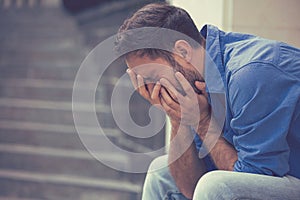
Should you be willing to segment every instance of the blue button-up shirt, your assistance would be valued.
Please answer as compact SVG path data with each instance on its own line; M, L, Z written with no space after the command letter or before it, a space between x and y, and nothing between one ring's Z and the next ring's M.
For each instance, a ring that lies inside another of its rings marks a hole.
M283 43L264 39L252 35L236 33L226 33L211 25L207 25L202 28L201 33L206 39L206 58L211 58L206 60L205 73L205 78L208 88L208 93L223 93L226 98L225 109L226 117L223 130L223 137L234 146L238 155L238 159L234 166L235 171L278 176L283 176L287 174L300 178L300 62L300 50ZM215 169L210 159L206 157L206 162L210 169ZM196 136L195 140L198 150L201 143ZM209 60L213 61L214 65L211 64ZM218 74L214 73L218 70Z

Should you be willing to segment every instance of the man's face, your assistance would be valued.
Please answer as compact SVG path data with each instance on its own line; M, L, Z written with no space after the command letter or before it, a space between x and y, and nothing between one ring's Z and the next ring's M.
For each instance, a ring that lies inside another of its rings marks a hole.
M177 66L170 66L170 63L163 59L162 58L152 59L146 56L141 57L133 55L131 55L126 59L126 63L129 69L133 70L137 74L143 77L145 84L154 86L153 85L162 78L166 78L179 92L184 93L181 86L175 77L175 72L180 71L190 83L193 88L199 94L199 90L195 86L195 81L203 81L203 79L199 72L193 67L182 59L175 57L175 61L177 62Z

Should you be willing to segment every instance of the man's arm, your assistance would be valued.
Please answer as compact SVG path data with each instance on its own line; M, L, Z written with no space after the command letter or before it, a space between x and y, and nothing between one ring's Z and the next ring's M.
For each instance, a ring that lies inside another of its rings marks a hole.
M198 158L198 153L194 145L191 145L187 150L176 162L170 163L170 171L180 191L188 198L192 197L196 184L199 179L206 171L203 160ZM173 157L176 157L178 149L183 149L193 135L190 128L195 127L190 125L186 126L181 124L180 129L178 126L178 121L181 121L180 117L186 117L180 111L185 108L183 105L179 106L178 103L168 96L163 88L161 89L162 99L161 104L168 113L171 119L177 119L172 123L172 128L171 139L176 136L180 136L180 142L170 145L169 160L173 160ZM237 159L237 154L235 150L227 141L220 137L215 145L211 150L210 154L218 169L229 170L233 170L233 166ZM209 109L204 105L207 104L207 95L205 91L205 83L196 82L195 85L201 91L203 95L198 95L197 104L201 110L201 116L198 122L197 132L203 142L210 124L212 123L210 127L213 128L209 131L219 131L217 125L211 117L210 109ZM190 86L183 76L177 76L177 78L187 94L192 91ZM161 80L162 84L168 89L169 93L173 93L173 96L180 96L167 80ZM191 102L186 104L195 110L195 105ZM193 120L187 116L188 120L183 120L184 122L191 121ZM193 116L193 112L191 109L190 112L186 112ZM180 103L184 103L183 99Z
M162 107L170 117L172 126L170 147L169 154L169 166L171 174L173 177L179 190L188 198L192 198L195 187L200 177L207 171L203 160L199 159L197 151L193 142L192 141L194 136L191 130L191 126L196 118L197 123L199 123L198 134L204 136L207 131L208 125L210 116L207 112L203 112L205 107L200 107L202 115L203 116L200 123L195 115L199 115L199 113L195 112L195 106L199 107L199 102L195 102L191 101L192 98L185 100L189 97L182 97L171 84L166 80L160 80L167 89L168 87L168 92L158 83L149 91L145 88L143 80L141 76L136 76L133 71L128 70L128 72L135 88L141 95L151 103ZM218 148L213 148L214 162L219 163L223 170L222 164L226 162L223 161L224 156L222 154L223 151L230 152L232 150L225 142L220 140L217 144ZM179 81L185 89L186 94L193 93L189 95L191 96L195 95L192 88L181 74L178 79ZM179 105L177 98L175 101L173 97L181 97L181 103L184 105ZM202 94L200 98L200 104L205 98ZM204 91L203 87L199 87L200 90ZM176 136L177 140L173 140ZM183 149L187 149L184 152ZM171 92L172 97L170 95ZM199 134L200 130L201 134Z
M234 169L234 165L238 158L237 153L233 146L226 141L223 137L220 137L217 141L216 143L209 153L209 154L218 170L222 170L233 171ZM205 138L202 138L200 137L203 142L203 140Z
M232 130L236 133L233 139L235 147L238 151L238 160L233 167L235 171L276 176L284 176L290 171L289 164L290 147L287 138L292 120L296 103L299 101L299 86L296 81L274 65L266 63L251 63L232 74L228 84L229 90L229 101L231 104L232 119L230 123Z
M211 157L213 160L218 169L223 170L233 171L234 169L234 165L238 158L236 150L227 142L224 138L220 137L216 144L213 148L210 153Z
M206 167L203 160L199 159L197 150L193 141L194 135L189 125L185 125L181 123L178 114L172 108L177 104L169 95L163 87L161 90L162 99L161 97L161 104L163 108L167 111L169 116L170 116L172 129L171 130L170 147L168 156L170 173L174 179L177 186L182 194L186 197L190 199L192 198L196 185L199 179L206 171Z
M199 159L197 150L193 141L194 137L194 133L191 127L196 119L197 124L200 117L199 109L197 112L198 104L198 100L192 88L187 80L183 79L181 84L187 95L183 96L177 92L177 90L165 79L161 79L160 81L163 86L160 91L161 95L161 105L170 117L172 126L171 133L171 139L168 159L169 157L169 166L170 172L175 181L176 184L182 194L191 199L193 196L194 190L199 179L206 171L206 167L203 160ZM204 119L202 129L207 129L208 125ZM164 87L168 88L168 93L166 90ZM183 78L182 74L178 75ZM180 106L178 102L181 102Z
M186 126L181 126L179 129L178 125L172 125L171 140L168 158L169 158L169 166L170 172L175 181L176 184L182 194L191 200L197 183L199 179L206 171L206 167L203 160L198 158L198 153L195 147L194 143L191 144L191 140L193 140L193 134L191 131L190 127ZM178 140L172 142L173 138L178 136ZM182 149L188 148L187 150L182 153ZM190 143L189 147L185 146ZM183 154L179 156L178 153Z
M217 140L215 144L211 149L212 150L208 153L214 162L215 166L218 167L216 168L222 170L233 171L234 169L234 165L238 158L237 153L237 152L233 146L229 143L221 136L217 139ZM223 131L220 129L218 124L213 117L208 118L201 121L198 126L197 133L201 140L204 141L207 133L208 131L208 125L210 128L209 132L214 138L214 135L218 135L219 131ZM201 144L205 146L205 141L204 143ZM196 85L197 88L197 82L195 85Z
M206 171L205 165L203 160L199 159L197 151L193 142L194 133L192 133L189 125L180 125L181 119L180 106L160 84L159 82L154 85L148 85L148 91L146 88L142 77L136 74L131 70L127 70L127 71L136 90L146 99L153 105L157 105L164 109L169 116L171 120L172 129L171 132L171 139L169 153L168 157L169 159L169 166L171 174L174 179L176 184L181 192L188 198L192 198L195 187L199 179Z

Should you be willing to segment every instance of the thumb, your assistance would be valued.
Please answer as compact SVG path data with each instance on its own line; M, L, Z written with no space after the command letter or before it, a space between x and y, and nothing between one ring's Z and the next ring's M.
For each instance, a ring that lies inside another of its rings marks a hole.
M197 89L199 89L206 98L208 98L208 95L206 91L206 83L205 82L195 81L195 85Z

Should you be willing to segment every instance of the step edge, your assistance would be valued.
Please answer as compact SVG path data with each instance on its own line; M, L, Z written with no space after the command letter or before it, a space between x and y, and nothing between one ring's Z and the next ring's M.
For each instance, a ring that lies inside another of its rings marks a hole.
M74 102L66 101L54 101L40 100L36 100L17 98L11 98L1 97L0 100L0 107L4 107L25 108L39 109L58 110L66 111L87 112L96 112L94 111L101 113L110 113L110 106L101 104L96 104L95 106L91 106L91 105L87 103L77 102L76 105L76 110L74 107Z
M46 131L64 134L78 134L76 129L74 125L54 124L45 123L33 122L18 121L12 120L0 120L0 129L17 130L39 131ZM92 135L99 136L99 130L97 127L83 126L79 126L77 127L81 130L87 130L85 131L84 131L79 132L85 135ZM102 128L103 131L107 137L118 137L121 135L121 131L119 129L111 128Z
M30 145L10 144L0 144L0 152L5 153L17 154L21 154L37 156L44 156L55 157L70 158L86 160L96 160L93 155L86 150L73 150L56 148L46 147L42 147ZM106 161L113 162L117 162L121 163L125 165L129 165L129 158L116 153L106 152L102 152L98 151L100 152L95 152L95 155L100 154L101 154L101 159L105 159Z
M62 184L67 185L72 185L77 186L98 188L105 189L135 193L141 193L141 186L127 181L119 181L108 179L99 179L84 177L67 175L53 174L37 173L29 172L18 170L6 170L0 169L0 178L4 178L16 180L30 181L34 182L43 183Z

